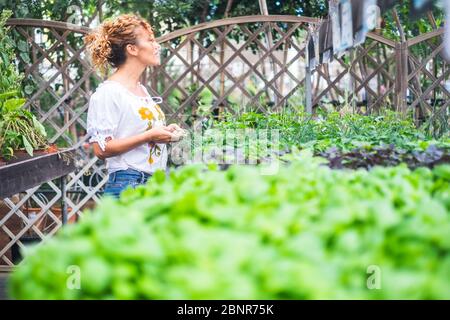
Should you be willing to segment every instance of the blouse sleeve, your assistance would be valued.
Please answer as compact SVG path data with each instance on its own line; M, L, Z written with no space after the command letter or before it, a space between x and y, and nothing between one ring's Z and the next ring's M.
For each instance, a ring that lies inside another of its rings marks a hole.
M105 151L107 139L109 138L114 139L118 126L120 116L116 107L115 95L111 92L105 92L108 90L98 90L90 97L87 119L87 134L89 137L89 143L97 142L100 148Z

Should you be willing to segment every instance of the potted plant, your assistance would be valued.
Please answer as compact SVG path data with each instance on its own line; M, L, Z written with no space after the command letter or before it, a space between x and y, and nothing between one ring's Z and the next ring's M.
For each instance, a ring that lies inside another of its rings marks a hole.
M31 112L22 108L23 104L25 103L25 99L21 98L17 90L0 94L0 147L1 156L4 160L8 161L15 156L24 159L20 155L25 153L32 157L34 150L45 150L49 147L46 141L46 134L45 129Z
M0 78L0 165L16 160L16 161L33 156L35 150L40 150L44 153L47 152L49 147L46 141L46 134L45 129L31 112L22 107L26 101L22 96L21 90L20 90L23 78L22 74L18 72L15 62L16 57L14 48L15 46L14 41L9 37L8 32L9 28L5 27L6 20L11 16L12 12L8 10L3 10L0 15L0 73L2 76Z

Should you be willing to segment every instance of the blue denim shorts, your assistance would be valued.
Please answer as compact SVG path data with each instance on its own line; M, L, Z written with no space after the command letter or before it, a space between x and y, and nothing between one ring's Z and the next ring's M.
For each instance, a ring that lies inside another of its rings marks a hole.
M119 198L121 192L129 186L133 188L139 185L146 183L151 176L150 174L135 170L130 168L126 170L120 170L109 174L108 182L106 184L105 188L104 195L108 195L115 198Z

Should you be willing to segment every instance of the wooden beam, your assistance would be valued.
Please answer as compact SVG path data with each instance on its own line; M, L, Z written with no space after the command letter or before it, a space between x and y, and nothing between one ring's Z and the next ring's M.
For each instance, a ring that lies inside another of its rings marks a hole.
M75 154L73 149L68 149L56 153L48 154L35 157L22 161L6 165L0 167L0 181L3 181L0 185L0 197L1 199L9 197L14 194L27 190L46 182L63 176L75 170L75 167L73 158Z

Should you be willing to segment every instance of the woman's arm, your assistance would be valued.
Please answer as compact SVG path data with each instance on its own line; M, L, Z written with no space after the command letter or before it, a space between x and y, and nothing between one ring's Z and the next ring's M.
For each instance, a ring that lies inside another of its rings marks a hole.
M172 140L174 135L169 131L165 129L160 127L156 127L137 135L125 138L117 139L111 139L107 141L106 146L104 152L96 141L93 145L94 154L99 158L103 160L107 158L119 155L127 152L143 144L151 142L160 143L168 143Z

